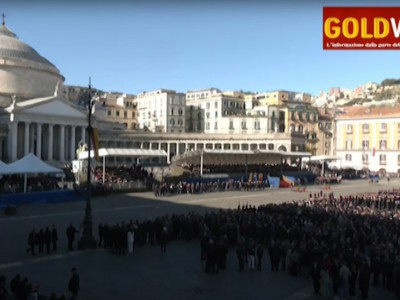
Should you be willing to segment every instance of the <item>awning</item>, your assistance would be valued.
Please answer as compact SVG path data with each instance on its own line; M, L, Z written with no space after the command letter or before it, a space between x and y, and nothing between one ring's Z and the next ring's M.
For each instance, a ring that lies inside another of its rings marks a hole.
M167 155L166 151L164 150L137 149L115 148L100 148L99 151L99 156L103 157L103 156L126 157L146 158L153 157L166 157ZM78 159L87 159L88 155L88 151L84 151L80 153L79 154ZM90 155L90 157L94 157L94 152L95 151L91 150Z
M322 155L317 155L319 156L314 156L310 157L310 161L326 161L341 160L342 158L338 156Z

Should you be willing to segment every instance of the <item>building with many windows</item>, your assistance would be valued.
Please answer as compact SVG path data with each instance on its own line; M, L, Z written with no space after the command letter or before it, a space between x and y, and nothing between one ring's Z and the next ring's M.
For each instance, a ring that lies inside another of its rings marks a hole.
M172 133L184 133L186 124L185 115L186 103L185 94L171 90L161 89L153 91L140 93L136 99L137 107L137 117L139 121L139 129L147 130L152 132L165 133L167 132Z
M360 169L364 168L372 171L384 173L386 172L397 173L400 168L400 106L383 106L379 107L346 107L336 116L337 128L337 136L336 155L342 157L341 166Z

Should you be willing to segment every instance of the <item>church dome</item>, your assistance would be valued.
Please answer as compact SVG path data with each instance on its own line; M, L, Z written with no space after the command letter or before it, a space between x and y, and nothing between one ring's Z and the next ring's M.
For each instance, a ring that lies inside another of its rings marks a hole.
M16 95L18 99L23 100L41 97L45 97L53 95L55 90L56 85L64 82L64 78L55 66L31 47L18 39L17 35L7 28L4 23L0 28L0 94L3 96L11 96Z

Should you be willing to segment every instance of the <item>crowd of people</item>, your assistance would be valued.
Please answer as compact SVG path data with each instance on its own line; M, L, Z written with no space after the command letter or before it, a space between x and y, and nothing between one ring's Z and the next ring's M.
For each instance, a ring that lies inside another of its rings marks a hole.
M48 254L58 251L57 250L58 233L56 227L52 224L51 229L48 227L42 228L37 231L34 229L29 233L28 238L28 243L29 249L28 247L26 251L31 254L35 256L35 249L37 248L38 253L42 253L46 252Z
M134 181L138 180L143 181L148 178L153 176L150 174L140 165L132 165L130 166L122 165L120 166L109 166L105 167L105 182L110 185L115 184L126 182ZM103 166L98 166L100 167L95 167L94 172L96 180L102 182L103 178Z
M353 195L340 195L317 193L309 195L309 199L298 202L257 206L242 205L233 210L212 211L205 213L172 214L148 220L122 223L111 226L103 224L101 231L105 247L114 253L124 254L129 245L127 234L133 231L134 245L153 244L166 246L166 241L181 239L200 241L200 257L204 264L204 270L208 273L218 273L226 269L229 251L235 251L238 271L251 270L262 270L264 250L269 257L270 270L274 272L284 271L293 276L309 276L312 280L315 293L328 297L338 296L344 299L360 295L361 299L367 299L370 285L380 285L393 292L400 298L400 235L398 234L400 226L400 189Z
M181 181L177 183L170 183L166 182L158 183L154 182L152 186L152 190L155 196L179 195L180 194L194 194L215 192L226 191L247 191L264 190L270 186L268 178L262 178L254 180L245 180L242 178L240 179L231 179L221 180L203 181L197 180L185 181Z
M370 284L379 285L400 297L400 189L378 191L351 195L335 195L331 193L310 193L307 200L280 204L269 204L258 206L240 205L235 209L211 211L204 213L170 214L145 220L131 220L111 225L104 223L100 224L98 230L100 247L107 249L112 253L121 255L134 253L136 247L144 245L159 245L162 253L167 253L167 242L175 240L199 241L198 257L207 273L217 274L226 270L227 264L236 264L238 272L249 271L262 271L264 266L268 266L271 272L286 272L292 276L309 276L315 293L328 297L336 296L346 299L360 295L361 299L368 299ZM237 258L236 262L227 261L232 250ZM70 231L75 234L78 230L71 227ZM270 259L263 259L266 255Z
M61 189L59 183L59 178L48 176L39 176L35 177L27 177L27 192L39 192L55 190ZM3 175L0 180L0 194L11 194L20 193L24 191L24 177L20 175Z

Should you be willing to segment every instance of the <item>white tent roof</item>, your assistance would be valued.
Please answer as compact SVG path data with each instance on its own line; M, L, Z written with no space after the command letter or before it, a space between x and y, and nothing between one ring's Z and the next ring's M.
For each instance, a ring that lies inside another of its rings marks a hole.
M341 157L337 156L327 155L317 155L319 156L314 156L310 157L310 161L324 161L341 160Z
M8 173L9 169L9 165L1 161L0 162L0 174L10 174Z
M158 150L140 149L136 149L116 148L100 148L99 151L99 156L103 157L104 156L114 156L137 157L142 158L147 157L162 157L167 156L167 154L165 150ZM86 151L79 153L78 159L87 159L88 155L88 151ZM92 149L90 152L90 157L94 157L94 153Z
M179 165L182 164L200 164L202 154L203 156L203 164L206 165L210 164L215 165L250 164L274 164L281 163L281 158L298 157L308 157L312 155L307 152L289 152L269 150L225 150L219 149L217 150L207 149L190 151L172 158L172 162Z
M51 166L47 164L31 153L29 153L24 157L8 165L7 173L3 174L26 174L47 173L63 173L64 171L60 169Z

